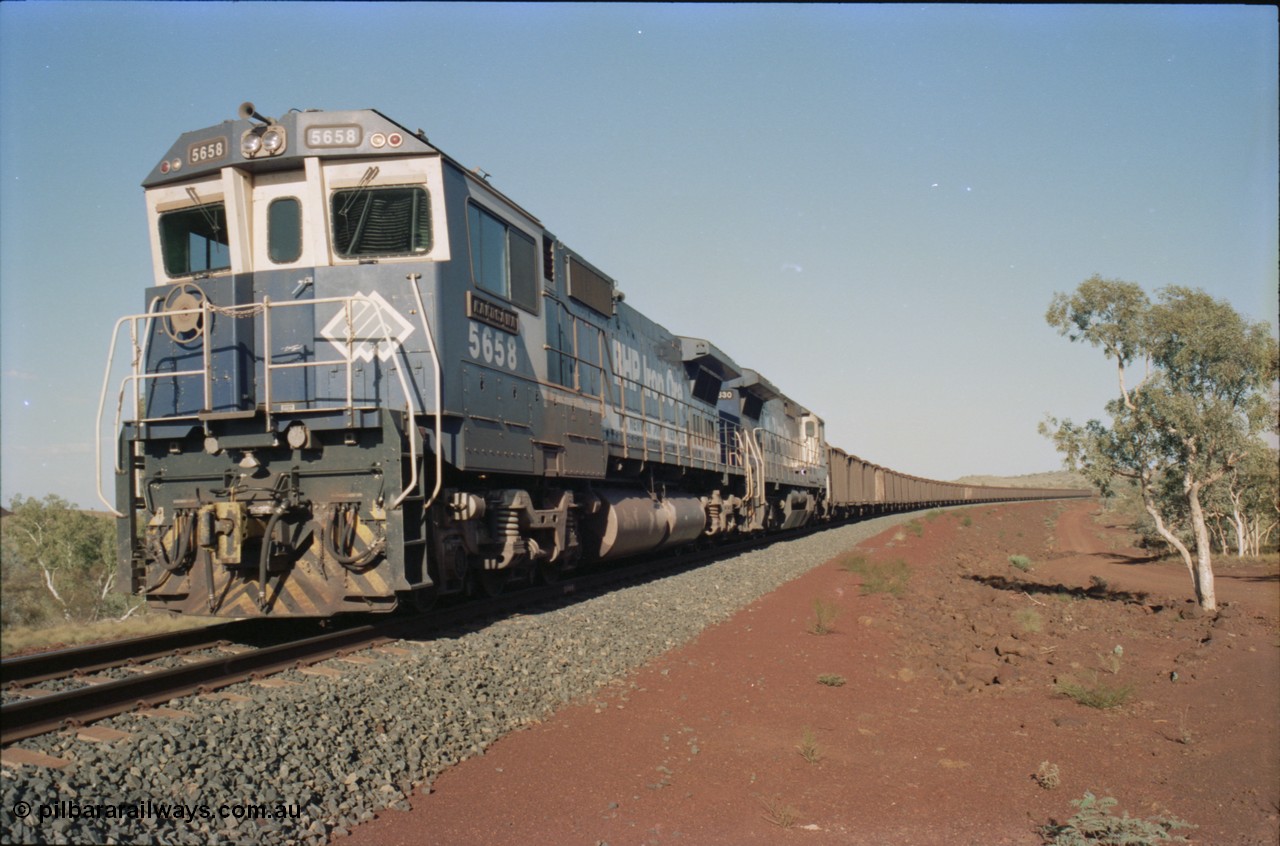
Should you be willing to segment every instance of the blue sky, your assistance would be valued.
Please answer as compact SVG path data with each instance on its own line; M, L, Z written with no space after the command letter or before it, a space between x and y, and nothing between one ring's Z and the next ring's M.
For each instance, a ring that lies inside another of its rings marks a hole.
M1042 318L1052 296L1097 273L1154 289L1171 284L1203 287L1255 320L1275 321L1277 301L1277 10L1266 6L1006 6L66 3L0 3L0 499L55 493L94 507L93 425L108 340L116 317L141 310L150 270L140 181L181 132L230 119L243 99L272 115L294 108L376 108L429 138L538 216L551 231L618 280L630 303L675 332L708 338L825 418L832 443L903 472L944 479L972 473L1020 474L1055 469L1060 459L1035 427L1044 415L1095 417L1114 390L1113 371L1097 352L1059 338Z

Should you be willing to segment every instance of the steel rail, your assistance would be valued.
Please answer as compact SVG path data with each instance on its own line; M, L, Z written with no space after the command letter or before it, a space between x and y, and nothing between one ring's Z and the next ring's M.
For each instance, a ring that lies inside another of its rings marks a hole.
M242 653L219 657L190 665L141 674L133 677L5 704L0 709L0 745L66 727L73 727L138 708L155 706L179 697L213 691L234 683L325 659L352 649L363 648L393 639L385 632L386 626L370 624Z
M63 649L36 653L0 660L0 685L7 687L28 685L45 680L98 671L108 668L179 654L196 649L228 644L245 627L239 622L228 622L214 625L119 640L108 641Z

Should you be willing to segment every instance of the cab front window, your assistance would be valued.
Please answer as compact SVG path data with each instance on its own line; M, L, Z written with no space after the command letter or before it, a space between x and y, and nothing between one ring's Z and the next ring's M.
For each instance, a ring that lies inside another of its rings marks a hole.
M211 203L162 214L159 219L160 238L165 272L172 277L197 275L229 270L231 265L226 211L223 203Z
M334 251L343 258L426 255L432 248L432 233L429 196L425 188L413 186L360 188L334 192L332 199L332 222Z

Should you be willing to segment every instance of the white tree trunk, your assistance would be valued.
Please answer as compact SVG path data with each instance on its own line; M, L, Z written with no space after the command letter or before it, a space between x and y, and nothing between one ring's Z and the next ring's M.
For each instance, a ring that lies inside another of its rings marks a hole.
M1217 609L1212 565L1210 540L1203 510L1199 497L1201 484L1197 482L1189 482L1186 486L1196 550L1196 560L1193 578L1197 600L1201 608L1206 611L1213 611Z
M1152 517L1159 535L1178 551L1195 585L1196 579L1196 572L1191 553L1178 537L1168 529L1161 514L1156 506L1145 479L1142 481L1142 494L1144 506L1148 514Z
M52 570L48 569L41 560L38 563L43 573L47 589L52 596L62 607L64 619L70 622L71 616L70 611L65 601L61 596L54 583Z

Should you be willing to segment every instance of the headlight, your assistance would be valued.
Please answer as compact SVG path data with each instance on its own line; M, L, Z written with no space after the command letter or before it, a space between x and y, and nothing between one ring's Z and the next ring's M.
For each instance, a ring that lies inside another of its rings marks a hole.
M285 144L285 133L282 127L272 125L262 135L261 143L263 151L268 155L275 155L283 151Z
M245 131L241 139L241 151L244 158L249 159L267 156L274 156L282 153L287 145L287 134L285 128L277 124L266 126L257 126Z
M310 439L310 434L306 426L299 421L290 425L286 431L286 439L289 446L293 449L302 449L309 445Z
M255 130L250 130L243 135L241 145L242 155L246 158L252 158L258 154L262 149L263 145L262 137Z

